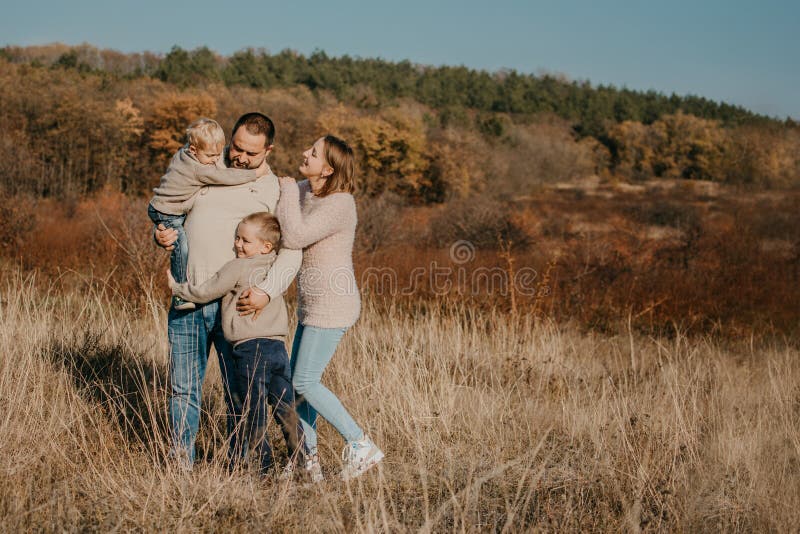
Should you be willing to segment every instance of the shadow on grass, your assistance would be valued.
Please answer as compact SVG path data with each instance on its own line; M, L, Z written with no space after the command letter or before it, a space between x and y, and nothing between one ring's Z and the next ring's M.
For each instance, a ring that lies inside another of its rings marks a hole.
M88 329L81 332L75 332L70 338L54 339L44 354L55 366L64 370L70 375L81 394L99 405L109 419L116 421L123 436L134 446L140 446L159 455L167 450L169 442L167 408L169 394L167 370L148 361L140 354L135 353L120 343L103 342L101 333Z

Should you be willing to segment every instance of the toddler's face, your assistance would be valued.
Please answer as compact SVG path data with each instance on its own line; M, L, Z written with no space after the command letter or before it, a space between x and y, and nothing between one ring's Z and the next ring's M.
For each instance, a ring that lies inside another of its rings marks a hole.
M200 164L207 165L215 165L221 156L222 151L222 147L218 148L214 147L210 148L200 148L190 145L189 150L195 157Z
M261 254L266 254L272 251L272 245L257 236L257 229L254 225L242 222L238 224L234 246L237 258L249 258Z

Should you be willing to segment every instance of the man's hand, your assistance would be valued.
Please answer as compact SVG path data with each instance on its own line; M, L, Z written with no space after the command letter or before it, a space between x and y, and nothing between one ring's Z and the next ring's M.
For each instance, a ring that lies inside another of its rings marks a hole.
M238 299L236 308L240 316L253 315L252 319L254 320L259 316L263 309L270 302L270 297L263 291L256 287L252 287L245 290Z
M164 248L168 251L172 251L175 247L174 244L178 237L178 234L176 230L171 228L166 228L161 222L154 231L154 236L158 245Z

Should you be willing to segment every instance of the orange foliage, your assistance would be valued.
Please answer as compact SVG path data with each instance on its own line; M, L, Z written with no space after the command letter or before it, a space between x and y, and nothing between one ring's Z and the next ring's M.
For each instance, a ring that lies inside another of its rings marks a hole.
M195 120L202 117L214 117L218 111L215 100L207 93L192 94L178 93L170 93L161 97L154 108L152 114L148 119L149 141L148 145L156 153L158 158L164 162L185 143L185 132L188 125Z

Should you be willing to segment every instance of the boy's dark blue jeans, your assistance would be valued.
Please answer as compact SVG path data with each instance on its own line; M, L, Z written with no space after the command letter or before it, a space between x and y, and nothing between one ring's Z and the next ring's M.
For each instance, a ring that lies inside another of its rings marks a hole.
M234 447L239 447L231 459L248 458L250 451L256 455L261 473L265 475L274 462L267 432L268 404L273 410L273 416L280 426L286 443L290 461L303 460L296 455L301 454L299 422L295 408L295 399L291 381L288 353L284 341L262 338L257 338L244 341L234 346L232 355L233 365L233 382L231 389L235 428L233 433Z
M170 271L176 282L181 283L187 282L188 243L183 225L186 218L186 214L180 215L173 215L160 212L148 204L148 216L155 225L162 224L167 228L172 228L176 230L178 235L170 256Z

